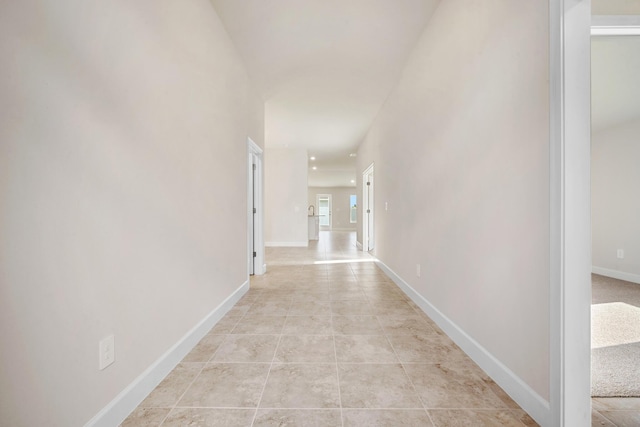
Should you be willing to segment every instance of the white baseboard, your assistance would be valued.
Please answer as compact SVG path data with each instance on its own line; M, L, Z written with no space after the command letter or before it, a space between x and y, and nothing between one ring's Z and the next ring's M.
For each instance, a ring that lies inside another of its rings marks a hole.
M301 242L265 242L265 246L268 247L308 247L308 241L305 241Z
M549 402L543 398L514 373L452 321L421 295L392 270L381 261L376 261L377 265L415 302L453 341L526 411L534 419L541 425L548 425L551 419L550 406Z
M362 243L357 241L356 240L356 245L357 249L362 251L363 249Z
M640 275L603 268L602 267L592 266L592 272L600 275L617 279L635 283L640 284Z
M175 367L213 327L235 304L249 289L249 282L247 281L210 313L148 368L87 423L84 427L111 427L120 425L126 418L146 397Z

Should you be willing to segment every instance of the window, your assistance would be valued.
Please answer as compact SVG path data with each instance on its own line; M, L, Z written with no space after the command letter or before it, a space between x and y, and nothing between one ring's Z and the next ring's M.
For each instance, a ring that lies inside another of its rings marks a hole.
M356 195L350 195L350 223L356 223L357 221L357 200Z

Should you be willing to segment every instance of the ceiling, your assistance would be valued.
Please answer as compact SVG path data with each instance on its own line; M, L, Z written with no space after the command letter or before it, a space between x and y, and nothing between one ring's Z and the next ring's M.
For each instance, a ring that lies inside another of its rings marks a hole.
M591 77L592 85L592 130L595 132L630 121L640 119L640 36L604 36L600 37L592 37L592 73Z
M302 148L317 159L310 162L308 185L313 186L352 186L356 176L355 159L349 153L355 153L382 104L397 82L408 57L440 0L211 0L265 102L265 143L267 148ZM640 36L608 37L592 38L592 127L595 132L640 117Z
M355 159L348 155L356 151L382 104L398 80L410 53L440 0L211 0L265 102L265 144L267 148L303 148L318 159L313 163L318 170L309 170L309 186L352 186L351 180L355 178Z

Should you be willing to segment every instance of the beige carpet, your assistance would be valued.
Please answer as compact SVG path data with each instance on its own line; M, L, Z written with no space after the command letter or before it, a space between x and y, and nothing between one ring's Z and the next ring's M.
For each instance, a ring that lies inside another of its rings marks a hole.
M592 397L640 397L640 285L599 276L593 274L592 335Z

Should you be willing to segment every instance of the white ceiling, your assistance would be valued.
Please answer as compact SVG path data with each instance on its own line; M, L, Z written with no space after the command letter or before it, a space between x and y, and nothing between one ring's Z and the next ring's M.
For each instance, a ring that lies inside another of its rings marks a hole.
M382 104L396 83L411 51L440 0L211 0L246 65L251 76L265 101L265 147L307 148L309 155L316 155L317 171L310 171L309 184L315 186L329 186L355 179L355 161L348 154L356 151Z
M265 141L267 148L304 148L318 159L310 163L309 186L352 186L351 180L355 180L355 159L348 154L356 151L382 104L398 80L409 55L440 0L211 0L246 65L251 76L265 102ZM612 37L592 38L592 129L597 131L640 117L640 36Z
M640 36L603 36L601 37L592 37L592 130L595 132L633 120L640 119Z

